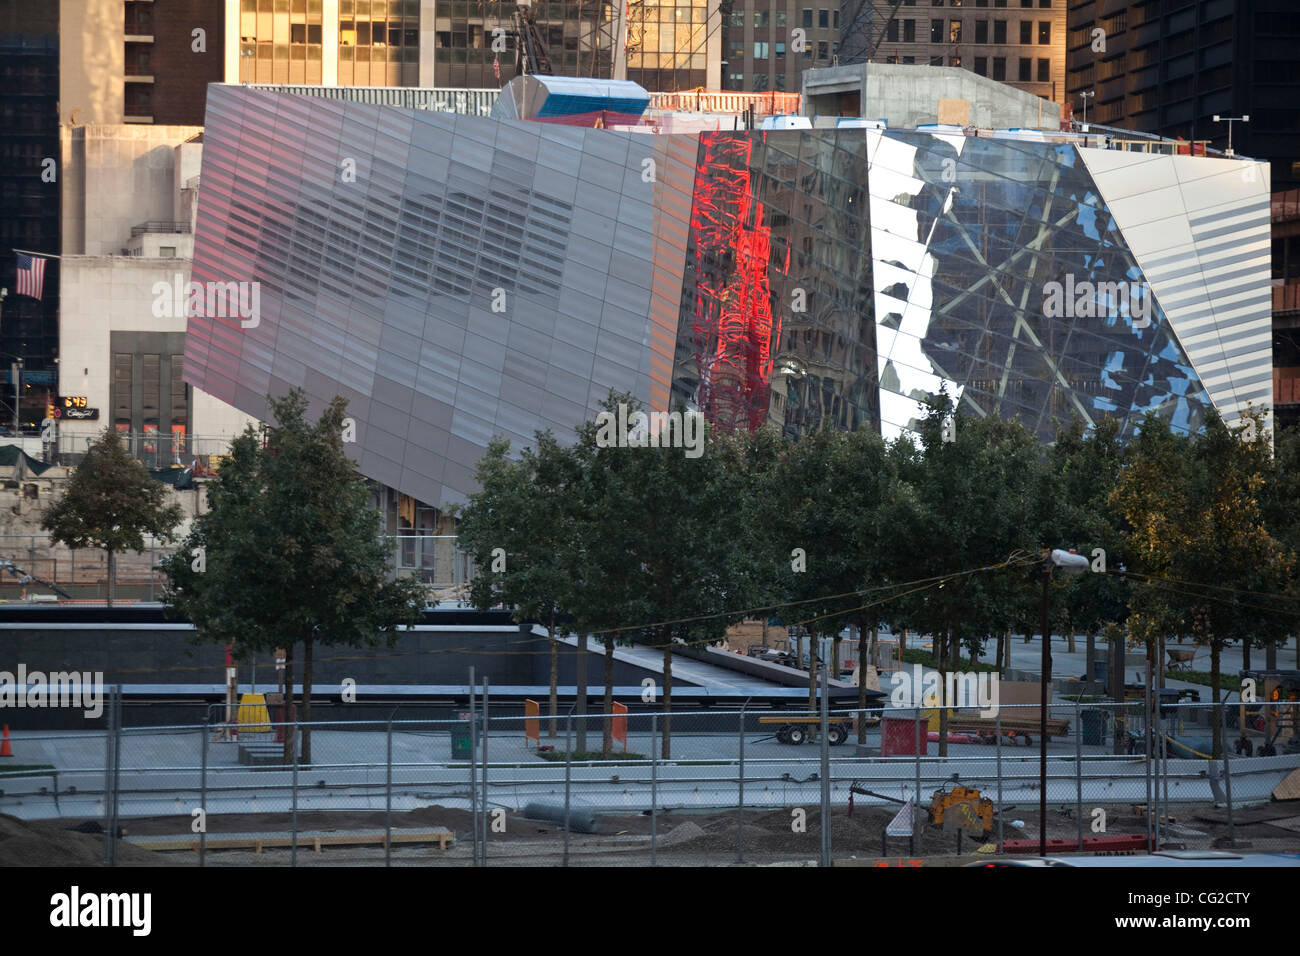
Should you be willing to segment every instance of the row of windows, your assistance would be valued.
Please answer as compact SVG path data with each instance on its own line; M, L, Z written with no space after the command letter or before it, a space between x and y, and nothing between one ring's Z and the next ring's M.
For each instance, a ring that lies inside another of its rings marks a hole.
M967 0L949 0L948 5L952 7L973 6L977 8L991 7L1004 8L1008 6L1007 0ZM1047 9L1053 7L1053 0L1037 0L1037 7ZM1019 6L1023 8L1031 8L1035 6L1034 0L1019 0ZM916 0L902 0L902 7L910 7L918 5ZM939 7L944 6L944 0L928 0L928 5Z
M1008 44L1008 20L974 20L974 44ZM963 21L955 19L947 21L935 18L930 20L929 43L958 43L963 41ZM1018 25L1019 44L1024 45L1050 45L1052 41L1052 25L1050 21L1037 21L1037 32L1033 21L1021 21ZM896 20L890 20L886 33L886 40L894 42L909 42L916 42L916 21L912 19Z

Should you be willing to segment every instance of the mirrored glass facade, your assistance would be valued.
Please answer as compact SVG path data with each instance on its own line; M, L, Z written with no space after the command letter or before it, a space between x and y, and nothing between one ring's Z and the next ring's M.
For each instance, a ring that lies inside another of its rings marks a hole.
M1229 418L1271 396L1267 190L1226 159L1148 156L950 130L805 129L661 135L474 117L228 87L211 88L193 276L199 282L256 282L261 291L257 323L205 312L190 318L184 366L186 381L255 416L266 415L266 397L300 385L317 404L344 394L358 423L356 454L364 474L432 505L455 504L473 490L473 468L494 433L522 446L542 427L566 439L612 389L630 392L653 409L691 406L726 430L772 426L793 437L818 428L874 428L889 436L914 428L922 395L946 387L970 414L1020 420L1047 442L1071 419L1117 415L1127 434L1153 409L1181 430L1195 430L1212 404Z

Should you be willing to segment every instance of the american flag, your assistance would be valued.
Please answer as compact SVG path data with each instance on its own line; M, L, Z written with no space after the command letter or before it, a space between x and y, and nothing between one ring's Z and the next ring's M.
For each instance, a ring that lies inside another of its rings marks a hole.
M25 295L40 300L42 296L46 259L21 253L16 253L17 261L17 281L16 292L20 295Z

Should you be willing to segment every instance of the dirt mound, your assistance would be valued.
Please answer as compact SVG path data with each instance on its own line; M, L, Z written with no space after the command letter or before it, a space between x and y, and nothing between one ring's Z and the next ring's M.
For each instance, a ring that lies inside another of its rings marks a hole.
M104 848L102 835L79 832L69 829L75 821L28 821L0 813L0 866L99 866L103 864ZM120 841L117 848L117 860L120 865L174 865L175 861Z

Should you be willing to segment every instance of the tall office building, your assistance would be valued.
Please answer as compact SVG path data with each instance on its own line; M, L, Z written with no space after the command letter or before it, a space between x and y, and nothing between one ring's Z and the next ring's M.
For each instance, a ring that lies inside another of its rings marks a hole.
M810 0L734 0L725 20L724 58L726 62L724 76L726 89L759 92L778 91L799 92L803 69L830 67L839 51L840 11L836 4L823 0L814 6Z
M55 253L59 246L59 42L57 5L19 3L15 0L0 0L0 87L5 101L0 112L0 285L9 291L0 302L0 393L0 423L7 425L13 421L11 365L18 357L26 361L22 380L42 393L27 404L42 404L45 387L53 385L58 336L59 262L55 258L46 262L41 299L18 294L15 249Z
M226 77L229 82L499 89L515 75L516 3L495 0L241 0L227 8L227 33L239 39L226 50ZM627 77L653 90L675 91L720 85L721 34L718 0L635 0L627 5ZM538 38L555 75L611 78L615 51L614 4L608 0L530 4Z
M1300 73L1296 66L1296 47L1300 40L1300 20L1294 0L1087 0L1070 4L1068 25L1067 90L1077 111L1083 93L1090 93L1088 115L1098 123L1191 140L1207 140L1216 150L1229 147L1229 124L1212 118L1249 116L1249 122L1234 122L1231 127L1232 148L1240 154L1269 161L1273 189L1286 189L1300 185Z

